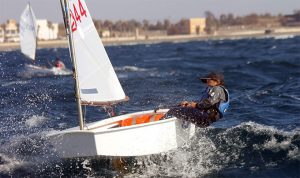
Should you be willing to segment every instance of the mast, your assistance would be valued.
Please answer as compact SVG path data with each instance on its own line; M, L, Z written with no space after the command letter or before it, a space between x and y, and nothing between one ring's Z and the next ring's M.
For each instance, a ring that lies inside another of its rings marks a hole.
M71 58L73 65L73 76L75 81L76 89L76 99L78 111L78 117L80 130L83 130L83 126L84 126L82 110L80 98L79 85L77 71L76 59L73 42L73 38L70 25L71 21L70 22L69 3L68 4L67 0L60 0L62 10L64 21L66 32L66 34L68 38L69 50Z

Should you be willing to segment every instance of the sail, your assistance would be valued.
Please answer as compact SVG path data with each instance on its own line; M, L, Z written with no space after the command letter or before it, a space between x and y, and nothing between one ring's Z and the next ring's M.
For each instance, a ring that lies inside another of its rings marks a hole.
M20 40L21 52L29 58L33 60L35 60L36 46L36 38L37 32L36 19L32 9L31 8L29 4L28 4L22 14L20 20Z
M87 7L84 0L69 0L70 26L70 30L72 34L72 39L74 51L75 55L73 60L75 67L77 71L81 103L91 105L96 105L107 104L125 100L126 98L125 94L115 72L111 63L101 40L97 32Z

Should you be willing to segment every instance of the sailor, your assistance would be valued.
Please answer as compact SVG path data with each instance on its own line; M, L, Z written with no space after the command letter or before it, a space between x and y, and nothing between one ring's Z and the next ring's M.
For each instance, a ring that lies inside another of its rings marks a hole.
M65 67L64 63L58 58L56 58L54 65L56 68L60 69L64 69Z
M211 73L201 78L200 78L202 82L206 84L207 86L202 96L198 102L193 102L185 101L181 102L179 106L172 108L168 111L164 117L165 118L173 117L174 116L178 118L178 119L182 119L193 123L199 127L206 127L215 122L224 116L224 114L229 106L229 94L227 90L224 85L224 76L220 73L215 72L211 72Z

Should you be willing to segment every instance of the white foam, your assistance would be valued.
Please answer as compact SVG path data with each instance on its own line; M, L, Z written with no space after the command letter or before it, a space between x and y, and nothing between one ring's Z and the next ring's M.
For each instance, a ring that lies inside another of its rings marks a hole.
M287 95L289 94L285 95L286 96L294 99L300 101L300 97L299 97L295 95Z
M138 165L145 165L142 171L143 175L147 175L147 177L155 177L158 175L162 175L168 177L197 177L222 169L227 164L215 164L215 156L219 153L216 147L210 138L203 136L199 136L190 141L192 142L188 144L184 148L178 149L173 152L168 153L155 156L149 156L145 158L138 158ZM201 133L207 131L211 127L206 129L201 129L197 130L197 135L202 135ZM135 173L127 177L135 177L140 175Z
M277 35L279 36L274 36L274 39L278 40L283 39L288 39L296 37L293 35Z
M30 128L39 126L46 122L47 120L47 118L43 116L39 116L35 115L25 121L25 125Z
M293 150L289 150L288 154L289 158L300 161L300 152L299 148L295 147L294 148Z
M256 123L251 121L247 122L244 122L237 126L231 129L238 128L244 128L248 131L253 131L257 133L269 133L270 135L275 133L286 136L292 136L290 135L300 134L299 131L296 130L292 131L286 131L280 130L276 128L273 126L269 126L261 124ZM248 126L250 127L247 127Z
M135 67L137 66L125 66L121 67L115 67L114 69L117 71L147 71L150 69Z
M285 150L289 149L289 148L291 144L291 138L289 138L286 140L282 142L278 142L278 141L273 135L271 139L271 140L267 142L262 146L266 149L267 149L271 150L275 152L277 152L281 150Z
M249 100L250 101L256 103L258 103L258 100L254 98L252 94L246 94L246 96Z
M249 127L245 127L248 132L252 131L258 134L267 134L271 136L271 140L267 140L264 144L260 145L256 144L252 146L257 150L263 149L264 150L270 150L274 152L278 152L282 150L288 150L288 156L291 160L292 159L300 160L300 151L297 145L294 145L292 142L294 135L299 135L300 131L296 129L297 130L289 131L290 132L279 130L272 126L268 126L259 124L252 122L247 122L242 124L236 127L238 127L251 126ZM284 136L285 137L284 141L279 141L275 138L275 134Z
M278 47L276 46L272 46L271 49L276 49Z
M58 125L60 129L66 129L68 124L66 123L59 123Z
M128 78L128 75L126 74L117 74L117 75L119 79L122 78L123 79L124 78Z
M282 131L272 126L268 126L252 122L245 122L235 127L227 129L223 132L219 133L216 137L221 140L226 141L226 145L230 145L233 150L228 150L224 152L224 150L218 150L220 146L216 146L217 142L212 141L209 136L206 136L207 131L214 128L210 127L203 129L197 129L197 135L191 143L192 144L187 145L187 149L179 149L167 155L168 159L167 161L163 160L162 163L157 166L153 166L156 162L151 162L151 158L147 161L151 163L143 175L152 176L158 175L159 171L163 170L163 174L169 177L177 176L184 177L198 177L202 175L206 175L214 171L217 171L222 169L232 162L239 162L244 148L248 146L248 143L243 139L238 137L229 139L233 133L236 133L236 129L244 130L250 133L263 134L271 135L272 140L266 140L266 142L253 148L273 150L271 151L289 150L289 157L293 159L299 159L300 157L299 150L296 145L292 145L292 139L294 135L299 133L296 131ZM277 141L273 135L276 134L282 135L286 137L283 141ZM277 163L269 162L268 166L273 166Z
M180 57L165 57L161 58L158 58L146 60L143 61L147 62L157 62L172 61L180 61L183 59Z
M89 171L93 170L92 169L91 167L87 167L91 165L90 164L89 160L85 159L81 164L82 164L83 169L85 169Z
M10 172L17 167L21 166L22 164L23 166L23 162L18 160L14 158L10 158L7 156L0 153L0 158L1 162L0 167L0 172L8 174Z
M48 68L44 66L40 66L28 64L26 64L23 70L18 73L17 76L23 78L41 77L54 76L62 76L71 75L72 73L72 71L66 68L64 69L58 69L54 67Z
M10 81L12 82L8 82L1 85L3 87L7 87L13 85L24 85L28 83L28 81Z

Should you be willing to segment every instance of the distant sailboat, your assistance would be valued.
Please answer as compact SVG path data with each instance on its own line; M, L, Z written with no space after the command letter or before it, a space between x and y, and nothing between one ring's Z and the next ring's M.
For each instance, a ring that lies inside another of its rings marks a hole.
M34 61L35 61L37 44L37 29L36 18L32 9L29 2L21 15L20 20L20 42L21 52L28 58ZM72 71L68 69L64 68L60 68L54 67L48 68L35 65L31 64L27 64L29 65L25 65L25 67L26 71L19 74L23 77L45 76L54 75L71 75Z
M29 3L28 3L21 16L20 21L20 40L21 52L30 59L35 60L36 49L37 45L36 38L37 40L37 32L36 19L33 11Z
M70 55L73 63L75 84L79 123L79 127L76 127L65 130L52 132L47 135L50 141L59 155L63 158L103 156L137 156L155 154L166 152L179 147L185 143L195 132L195 125L176 118L172 118L161 120L162 116L169 110L152 110L133 113L113 117L87 124L84 123L82 109L82 105L93 106L105 106L115 104L128 99L125 94L94 25L86 4L84 0L61 0L62 10L67 34L69 42Z

